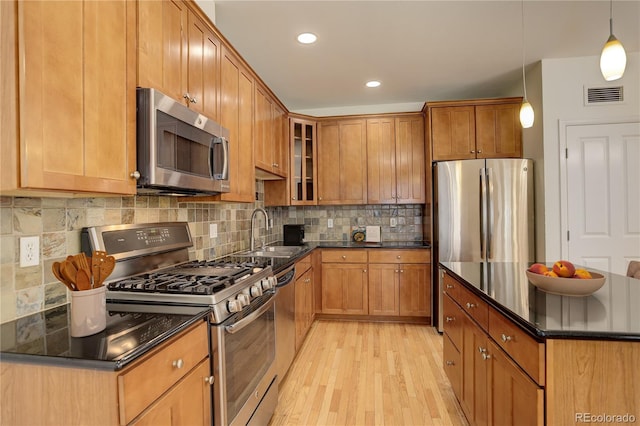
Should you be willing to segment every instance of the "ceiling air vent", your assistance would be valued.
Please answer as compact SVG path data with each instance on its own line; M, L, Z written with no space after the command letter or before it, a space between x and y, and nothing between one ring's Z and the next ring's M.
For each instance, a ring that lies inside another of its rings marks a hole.
M620 103L624 101L623 94L623 86L618 86L614 87L593 87L585 88L585 105L593 105L613 103Z

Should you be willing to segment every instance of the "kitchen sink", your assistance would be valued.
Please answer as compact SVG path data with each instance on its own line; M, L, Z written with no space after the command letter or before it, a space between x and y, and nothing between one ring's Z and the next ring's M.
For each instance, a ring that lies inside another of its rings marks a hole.
M296 246L266 246L250 251L242 252L237 254L237 256L248 257L260 257L283 258L290 258L298 254L303 251L304 247Z

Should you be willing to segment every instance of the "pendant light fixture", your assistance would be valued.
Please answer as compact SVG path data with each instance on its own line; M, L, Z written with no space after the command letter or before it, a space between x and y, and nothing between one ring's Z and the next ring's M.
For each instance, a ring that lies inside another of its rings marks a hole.
M533 126L534 120L534 111L531 105L527 99L526 89L525 70L525 36L524 13L524 0L522 0L521 14L522 22L522 69L523 87L524 95L520 110L520 121L523 128L529 128Z
M610 35L602 51L600 61L600 67L602 74L606 81L611 81L616 80L622 77L624 73L626 65L626 53L621 43L613 34L612 11L612 0L610 0Z

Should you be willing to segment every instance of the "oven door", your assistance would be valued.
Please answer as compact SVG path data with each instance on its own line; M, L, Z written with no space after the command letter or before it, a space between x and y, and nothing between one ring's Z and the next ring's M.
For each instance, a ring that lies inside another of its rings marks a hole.
M233 317L221 324L212 327L213 355L212 359L215 379L214 392L214 425L219 426L253 423L262 423L258 418L269 420L275 409L277 402L277 391L275 355L275 297L271 293L260 298L258 306L253 307L240 318Z

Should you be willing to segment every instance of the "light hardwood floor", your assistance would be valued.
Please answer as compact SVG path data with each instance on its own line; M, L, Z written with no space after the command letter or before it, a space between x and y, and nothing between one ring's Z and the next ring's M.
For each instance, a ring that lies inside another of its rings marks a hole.
M442 367L442 337L430 326L409 324L327 321L315 321L300 351L280 387L278 406L270 424L274 426L282 425L467 425Z

